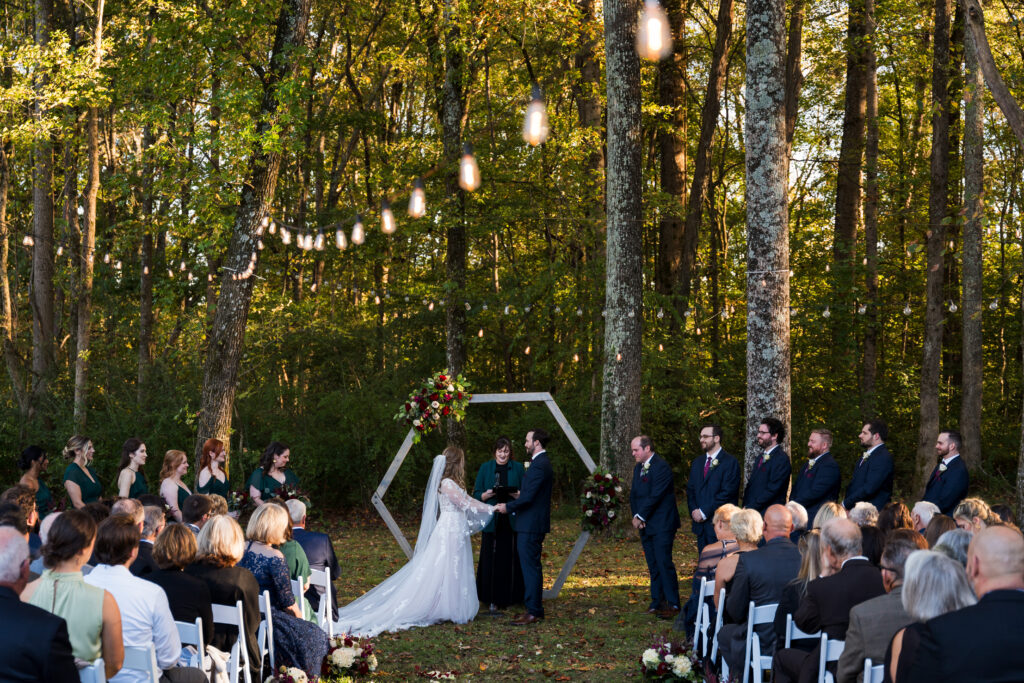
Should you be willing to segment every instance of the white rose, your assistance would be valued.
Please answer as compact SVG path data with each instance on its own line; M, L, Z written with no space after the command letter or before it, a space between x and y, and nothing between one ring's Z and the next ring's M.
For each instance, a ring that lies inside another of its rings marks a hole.
M332 664L341 669L349 669L354 663L357 652L354 648L341 647L334 651L331 655Z
M593 510L587 510L585 514L586 514L587 517L589 517L593 515Z
M375 654L371 654L367 659L368 666L371 671L375 671L378 665L378 661Z
M434 401L431 403L431 407L435 409L439 408L441 406L440 405L438 401Z
M612 475L609 473L610 474L606 474L605 477L606 480L610 480L612 479Z
M289 675L294 679L296 683L308 683L308 678L303 670L297 668L289 667L286 672Z
M421 420L417 419L413 420L413 424L416 428L417 427L421 426Z
M684 656L676 658L672 665L672 670L675 675L681 678L689 674L692 668L692 664L689 658Z
M610 496L606 494L605 494L602 499L605 502L609 502L610 500Z
M615 488L615 492L617 493L621 493L622 489L622 487L620 486L616 486Z
M592 497L592 493L591 491L587 491L586 494L586 498L588 498L588 499Z
M614 518L616 513L615 512L614 510L610 510L608 513L608 515L609 519L610 519Z
M446 390L449 392L454 392L455 390L453 385L449 384Z
M666 663L671 663L675 660L675 656L671 653L666 655L664 659Z
M649 668L657 667L660 662L660 658L658 652L650 647L642 655L642 663Z

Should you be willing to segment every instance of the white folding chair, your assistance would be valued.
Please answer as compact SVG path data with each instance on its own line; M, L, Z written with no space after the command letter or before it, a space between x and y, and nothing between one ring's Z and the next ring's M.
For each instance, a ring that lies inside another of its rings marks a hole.
M196 667L204 671L206 670L206 662L205 643L203 635L202 622L201 618L197 617L194 623L175 621L181 643L183 647L182 656L186 658L189 662L189 666ZM196 649L196 655L190 653L186 654L184 646L193 645Z
M844 640L832 640L828 638L827 634L822 633L819 660L818 683L835 683L832 674L826 670L827 663L837 661L842 653L845 645Z
M262 618L257 635L257 640L260 656L260 673L262 679L264 660L269 658L270 672L276 671L273 634L273 626L271 608L271 600L269 591L265 591L260 595L259 606Z
M869 658L865 659L863 677L863 683L882 683L884 679L884 665L873 665L872 660Z
M706 600L715 594L715 581L708 581L706 577L702 577L698 594L697 613L694 628L694 642L695 648L702 656L706 656L708 651L710 638L708 632L710 625L710 610Z
M726 597L726 589L722 587L719 593L719 600L716 618L714 633L712 640L711 660L715 661L718 653L719 647L718 641L719 633L723 623L723 615L725 607ZM721 665L722 680L728 680L729 676L729 670L727 664L723 659Z
M105 664L103 658L98 658L90 665L79 670L79 677L80 683L106 683Z
M238 637L231 649L228 672L230 683L238 683L240 670L242 672L245 683L252 683L250 669L249 654L246 642L246 632L243 612L242 601L238 600L235 605L228 605L212 604L213 623L234 626L238 629Z
M822 632L807 633L798 628L793 621L792 614L787 614L786 621L786 630L785 647L790 648L793 639L802 639L819 638Z
M159 683L162 672L157 663L155 651L155 644L151 643L144 647L130 646L124 646L124 659L121 671L128 670L144 672L149 683Z
M778 605L777 603L760 606L756 606L754 602L750 601L748 607L748 612L745 657L745 665L743 677L743 683L748 683L751 670L754 671L754 683L761 683L763 670L772 668L772 655L762 656L760 640L754 627L765 624L773 624Z
M298 606L304 618L310 617L306 610L304 596L304 592L302 589L302 582L298 579L292 579L291 584L292 592Z
M320 599L319 606L316 613L318 622L322 628L326 631L329 637L333 637L334 633L332 593L332 587L329 567L323 570L311 569L310 585L322 587L324 592ZM707 630L705 626L705 635Z

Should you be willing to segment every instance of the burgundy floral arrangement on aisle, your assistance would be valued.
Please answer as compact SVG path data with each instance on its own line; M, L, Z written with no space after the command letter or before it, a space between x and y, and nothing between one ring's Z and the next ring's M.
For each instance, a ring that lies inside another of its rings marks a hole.
M582 528L587 531L602 531L608 529L619 513L622 488L617 476L602 468L596 468L587 480L587 484L581 497L582 522Z
M695 652L683 642L667 640L663 638L658 638L651 647L645 650L640 657L640 664L641 672L645 681L688 681L697 682L702 680L703 669Z
M418 443L422 436L438 427L442 419L452 419L458 422L464 421L466 408L471 398L470 385L462 375L453 376L445 369L425 379L420 387L412 392L394 418L401 423L409 425L414 431L414 442Z
M368 675L377 669L378 663L372 640L368 638L358 638L344 634L330 638L330 648L324 663L323 675L345 676Z

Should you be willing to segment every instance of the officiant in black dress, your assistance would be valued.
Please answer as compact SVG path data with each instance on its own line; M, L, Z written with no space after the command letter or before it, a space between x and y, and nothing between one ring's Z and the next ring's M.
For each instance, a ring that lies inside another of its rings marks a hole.
M479 601L490 605L491 611L523 602L524 586L517 550L514 520L509 514L495 514L493 520L483 529L479 562L476 579ZM495 443L494 458L480 466L472 495L479 500L493 505L510 500L517 495L525 472L524 465L512 459L511 441L506 437L499 437Z

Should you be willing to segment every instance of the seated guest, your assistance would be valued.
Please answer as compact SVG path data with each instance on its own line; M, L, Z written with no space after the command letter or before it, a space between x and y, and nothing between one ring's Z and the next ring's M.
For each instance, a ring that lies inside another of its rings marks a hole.
M904 570L907 558L916 550L926 549L926 543L919 533L908 530L898 530L890 534L881 556L881 574L886 594L866 601L852 608L843 652L838 662L836 680L840 683L860 683L865 660L869 658L876 664L882 664L890 641L897 631L913 621L902 605L902 590Z
M875 526L860 526L862 537L862 552L872 565L879 566L881 557L887 537Z
M167 596L173 618L177 621L193 624L197 617L201 618L203 633L212 635L214 631L211 606L212 602L209 588L203 580L186 573L182 570L194 561L197 550L196 538L184 525L175 524L165 527L157 538L152 551L154 560L159 568L143 577L162 588Z
M204 494L209 498L211 505L209 516L212 517L219 515L225 515L229 513L227 500L222 496L218 494Z
M0 503L7 503L15 505L20 512L23 522L29 534L34 530L38 521L35 492L26 485L17 484L5 490L0 495ZM38 536L35 542L38 546Z
M958 562L966 568L969 545L974 535L972 532L962 529L953 529L944 533L938 540L932 549L945 555Z
M859 527L847 519L832 519L821 528L822 559L830 574L810 583L806 594L792 618L796 626L808 634L821 630L831 639L844 640L848 626L850 610L854 606L884 593L880 572L862 555L861 534ZM809 654L802 650L791 648L776 651L773 663L773 683L814 680L818 671L818 647Z
M155 540L165 526L166 519L163 507L149 506L144 506L144 520L137 558L130 567L131 573L136 576L144 577L159 568L153 557L153 548Z
M791 535L791 540L796 544L809 531L808 526L808 517L807 512L803 505L795 501L787 501L784 506L790 511L793 518L794 530Z
M809 584L822 575L820 536L820 530L812 530L803 536L797 545L801 556L801 562L797 577L784 586L776 613L774 624L776 643L785 643L786 635L787 616L795 613L806 593ZM817 639L794 639L789 647L810 651L817 645Z
M302 546L294 540L291 529L290 519L285 529L285 541L277 546L284 556L291 580L300 580L304 589L308 588L308 582L310 575L310 565L306 554ZM267 502L277 505L289 514L289 509L283 500L276 498Z
M246 552L238 566L251 570L259 585L261 591L270 591L276 663L303 669L309 677L319 675L322 662L328 651L327 636L317 625L303 619L302 610L292 591L288 570L283 554L273 546L283 542L289 523L288 513L282 507L266 503L254 512L248 524Z
M234 606L239 599L243 604L245 640L250 664L250 677L255 681L260 681L260 659L257 641L257 632L261 620L258 601L260 588L250 571L236 566L244 554L244 535L237 522L228 516L217 516L210 519L204 526L197 539L196 561L184 568L186 573L200 579L206 583L213 604ZM208 643L225 652L230 652L238 637L237 630L232 626L215 624L212 636L207 637Z
M975 533L990 525L995 521L1000 521L992 512L988 505L982 500L978 498L966 498L957 505L952 516L957 525L961 529Z
M147 493L148 494L143 494L138 497L139 502L145 507L152 506L165 509L166 505L164 500L160 495Z
M914 553L908 558L905 568L905 578L902 602L913 623L898 631L894 636L887 652L885 664L889 679L895 683L910 681L911 671L924 631L924 623L933 618L975 604L976 599L963 568L957 562L938 552L923 550ZM981 680L969 675L963 678L949 677L943 673L930 680L939 681ZM985 659L978 654L988 653L987 644L981 648L971 651L971 657L976 660ZM955 646L959 648L964 646L962 642Z
M66 683L79 680L65 621L36 606L23 602L18 598L28 582L29 551L27 542L18 531L10 527L0 527L0 628L5 636L0 639L0 681L36 681L46 683Z
M179 450L168 450L165 455L160 475L159 493L174 519L179 522L183 521L182 512L184 502L192 493L182 480L188 469L188 459L185 453Z
M291 522L293 539L304 549L311 568L322 571L328 568L332 579L331 590L332 620L336 618L338 602L334 581L338 579L341 572L331 540L327 534L306 529L306 504L296 499L289 499L286 504ZM324 590L321 586L313 586L305 593L314 612L319 609L319 603Z
M40 521L39 534L41 546L45 544L47 540L49 531L55 521L62 512L52 512ZM30 563L30 573L37 577L41 575L45 568L43 564L43 558L41 554ZM84 573L88 573L87 572L83 566ZM91 566L87 568L91 571Z
M911 514L913 526L913 528L923 535L929 523L934 516L940 513L938 506L931 502L927 501L918 501L914 506Z
M111 507L111 515L127 515L134 521L139 528L141 534L144 524L144 509L140 502L134 499L128 498L122 498L115 501Z
M148 581L131 575L128 568L137 556L140 537L140 530L128 516L113 515L100 524L97 532L95 554L99 563L85 579L87 583L104 589L113 595L121 612L123 641L125 646L144 647L155 644L156 662L163 671L162 679L174 683L198 683L207 681L205 674L194 668L174 668L178 661L182 647L166 595L160 587ZM112 683L145 683L147 677L143 672L123 670L111 679Z
M880 511L877 524L878 528L886 535L892 530L901 528L914 529L914 523L910 511L904 503L896 501L888 504Z
M840 504L833 502L827 502L822 505L812 519L812 528L816 529L820 529L829 521L833 519L847 519L847 512Z
M1004 504L991 505L991 512L998 517L1000 521L1004 524L1012 525L1016 526L1016 520L1014 512L1010 507Z
M698 560L698 564L693 576L691 595L684 606L674 625L675 630L685 630L688 638L693 638L695 622L700 604L699 590L702 577L709 582L714 582L717 568L722 559L736 552L739 546L731 527L732 516L741 509L734 504L726 504L719 507L712 516L714 533L719 541L705 546Z
M43 547L44 570L41 577L27 586L21 596L23 600L48 611L65 620L73 654L76 659L91 663L99 657L103 658L107 677L113 677L121 667L124 655L120 611L114 598L109 592L84 582L81 568L92 553L97 529L95 522L83 511L73 509L58 516L51 515L54 519L47 533L47 540Z
M780 602L783 588L798 575L801 563L800 551L789 538L792 531L792 515L784 506L775 504L767 509L764 516L764 546L739 556L732 584L726 599L726 614L731 622L722 626L718 635L719 648L731 671L743 670L749 601L759 606ZM776 643L775 633L772 623L756 626L762 655L769 656L774 652Z
M756 550L762 538L764 523L759 513L752 509L743 509L733 514L730 521L730 527L738 543L737 551L724 558L719 562L715 572L716 584L716 591L714 597L714 605L716 610L723 608L719 603L721 588L729 589L730 583L734 577L740 554Z
M878 516L878 510L872 503L861 501L855 504L852 509L848 510L848 518L856 523L860 527L877 525Z
M200 494L193 494L184 499L182 506L182 520L189 529L197 536L202 527L211 516L212 502L206 495Z
M1002 681L1019 680L1024 669L1024 622L1020 617L1024 612L1024 539L1018 531L1004 526L984 529L978 532L970 546L966 573L978 599L977 603L933 618L922 626L918 648L908 667L908 682L913 683L944 680L955 681ZM902 661L898 673L902 673Z
M948 531L953 530L958 528L955 521L951 517L940 514L936 514L931 519L925 531L925 538L930 547L934 547L940 537Z

